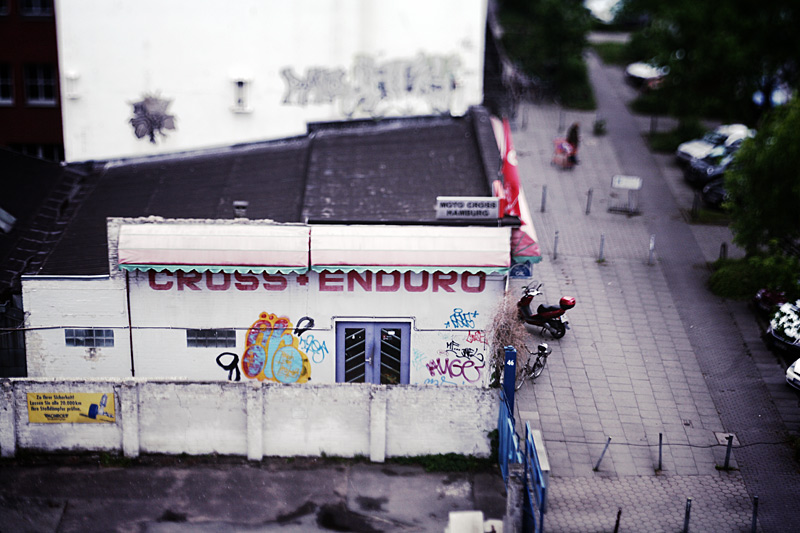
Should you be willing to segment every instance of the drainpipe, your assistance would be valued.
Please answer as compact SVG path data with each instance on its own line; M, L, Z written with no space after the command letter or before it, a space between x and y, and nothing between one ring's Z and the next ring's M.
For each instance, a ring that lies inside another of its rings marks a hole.
M127 310L128 326L129 336L130 353L131 367L131 377L135 377L134 351L133 348L132 322L131 315L130 289L129 278L129 271L125 270L125 275L126 296Z

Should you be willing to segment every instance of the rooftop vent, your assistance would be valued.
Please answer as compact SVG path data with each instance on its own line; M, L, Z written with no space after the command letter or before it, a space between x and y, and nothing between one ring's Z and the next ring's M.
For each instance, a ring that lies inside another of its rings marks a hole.
M246 214L249 203L248 201L233 201L234 214L235 218L247 218L247 214Z

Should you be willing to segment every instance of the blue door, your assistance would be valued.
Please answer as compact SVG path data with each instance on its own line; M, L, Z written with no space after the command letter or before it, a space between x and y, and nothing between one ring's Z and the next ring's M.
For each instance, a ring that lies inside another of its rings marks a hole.
M409 353L410 323L400 323L339 322L336 327L336 354L337 360L336 381L350 383L397 384L409 384Z

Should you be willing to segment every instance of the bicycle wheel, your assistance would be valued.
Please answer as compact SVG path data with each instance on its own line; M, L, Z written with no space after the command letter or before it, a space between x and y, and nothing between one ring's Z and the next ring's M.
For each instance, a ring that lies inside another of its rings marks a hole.
M528 375L528 373L527 369L523 369L523 371L517 376L515 384L515 391L517 391L521 389Z
M537 378L542 372L546 363L546 356L544 357L539 356L534 363L532 370L532 374L534 378Z

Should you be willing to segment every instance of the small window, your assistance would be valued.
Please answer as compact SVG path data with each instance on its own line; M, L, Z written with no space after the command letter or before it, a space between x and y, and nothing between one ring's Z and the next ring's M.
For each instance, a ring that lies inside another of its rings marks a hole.
M28 104L37 105L50 105L56 103L56 87L55 70L52 65L42 64L25 65L25 86L26 100Z
M198 347L227 348L236 347L236 334L234 329L187 329L187 347Z
M53 0L22 0L21 5L21 11L24 16L52 16L54 13Z
M10 65L6 64L0 64L0 105L6 105L13 104L13 84L12 71Z
M89 347L114 347L114 332L110 329L66 329L65 334L66 346Z
M234 103L232 107L232 110L237 113L249 113L252 111L249 100L249 90L250 82L246 79L239 78L234 80Z

